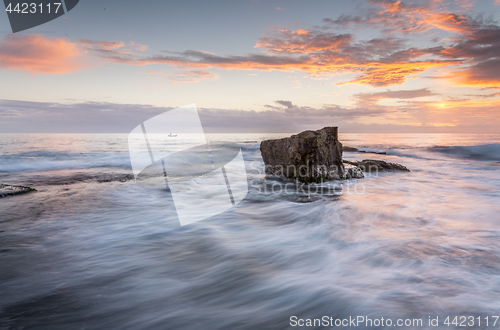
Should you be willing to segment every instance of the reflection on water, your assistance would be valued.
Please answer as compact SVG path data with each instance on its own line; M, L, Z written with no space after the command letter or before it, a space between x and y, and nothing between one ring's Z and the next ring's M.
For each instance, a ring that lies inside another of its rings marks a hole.
M265 135L219 135L212 139L238 141L243 148L250 182L248 197L235 208L211 219L181 227L168 191L135 184L130 175L125 135L4 135L0 137L0 182L36 186L38 193L0 199L0 325L7 329L97 329L290 329L290 315L305 318L364 316L375 318L396 318L457 315L496 316L500 308L500 219L499 167L490 152L497 147L474 147L500 144L499 136L470 135L388 134L340 135L344 144L362 149L387 151L387 155L345 153L347 159L374 158L401 163L411 169L411 173L383 173L360 180L336 183L335 189L309 195L293 189L274 192L264 188L282 186L292 181L264 176L258 143ZM483 154L477 158L460 152L448 152L453 146ZM361 184L362 190L348 189Z

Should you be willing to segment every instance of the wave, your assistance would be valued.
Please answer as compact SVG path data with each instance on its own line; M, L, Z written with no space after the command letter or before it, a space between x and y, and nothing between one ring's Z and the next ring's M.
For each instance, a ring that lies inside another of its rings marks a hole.
M371 148L368 146L361 149L361 146L358 152L370 154L371 153L392 156L425 160L436 160L436 155L443 155L449 157L485 161L500 161L500 144L494 143L490 144L465 146L440 146L422 147L418 146L414 147L402 146L388 146L385 148ZM350 153L344 153L344 157Z
M483 144L485 145L467 146L435 146L427 149L432 152L436 152L450 156L460 158L472 159L479 160L496 161L500 161L500 144Z
M119 167L130 168L130 161L128 153L73 153L44 151L35 151L12 154L0 155L0 172L12 172L38 170L38 171L64 169L77 169L101 167Z
M118 167L130 169L130 160L127 152L100 152L80 153L45 151L31 151L18 153L0 155L0 172L39 171L66 169L78 169L112 167ZM401 146L382 148L378 145L377 148L370 147L362 148L371 152L385 153L389 156L394 156L405 157L427 160L431 160L435 159L431 154L440 154L448 157L500 162L500 144L493 143L473 146L442 146L403 148L399 147ZM258 152L260 147L259 143L239 144L248 156Z
M260 143L254 143L250 144L240 144L240 147L244 150L260 150Z

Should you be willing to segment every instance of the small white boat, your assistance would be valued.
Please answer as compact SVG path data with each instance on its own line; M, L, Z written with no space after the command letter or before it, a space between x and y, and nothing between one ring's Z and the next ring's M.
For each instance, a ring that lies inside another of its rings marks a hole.
M167 136L170 137L177 137L177 134L173 134L171 133Z

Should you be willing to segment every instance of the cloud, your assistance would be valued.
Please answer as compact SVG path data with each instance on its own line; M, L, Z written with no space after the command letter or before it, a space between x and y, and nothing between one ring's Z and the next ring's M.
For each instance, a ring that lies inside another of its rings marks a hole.
M59 38L51 38L39 35L8 34L3 40L0 40L0 68L16 71L21 70L31 74L67 74L93 67L91 64L92 60L88 55L93 55L104 59L108 56L138 56L140 52L146 51L149 47L133 42L128 43L109 41L97 41L85 39L80 39L74 42Z
M411 61L425 55L433 55L433 49L426 49L406 48L402 39L394 38L375 38L365 41L354 43L354 36L350 34L337 34L320 30L305 30L299 29L295 31L285 30L275 31L269 35L258 40L256 47L265 48L269 53L290 55L297 54L305 54L309 57L308 61L301 66L302 70L312 74L335 73L344 73L348 72L361 73L358 77L338 85L355 83L362 85L370 85L378 87L395 85L404 83L407 76L421 73L430 68L435 68L457 64L457 60L449 60L433 59L422 61Z
M388 90L384 92L370 93L359 93L354 95L354 97L357 101L358 104L371 105L381 100L386 99L413 99L417 98L434 96L439 95L432 92L426 88L421 89L407 90L402 90L394 91Z
M96 41L85 39L80 39L79 41L80 45L86 46L90 49L111 50L118 49L123 47L126 45L122 42L112 42L100 41Z
M82 69L86 66L82 58L83 54L77 44L71 42L63 39L56 39L48 38L37 35L8 34L6 38L0 41L0 68L16 71L22 70L30 74L65 74L74 72Z
M0 100L0 132L96 132L129 133L138 123L176 107L156 107L148 105L134 104L121 104L101 102L91 102L67 104L52 102L36 102L9 100ZM286 100L278 100L272 105L265 105L261 111L226 109L203 108L199 110L201 120L206 132L275 132L284 131L289 132L320 127L327 125L339 125L346 124L356 118L367 116L379 116L387 112L398 111L393 109L381 109L344 108L337 105L325 105L318 108L296 105Z
M375 6L368 9L362 14L354 16L350 15L342 15L336 19L327 18L322 21L333 26L348 26L352 25L359 27L382 29L387 33L419 33L426 32L432 29L439 29L451 32L460 33L466 33L474 28L474 22L467 16L460 14L449 12L443 5L443 1L432 1L408 3L392 0L372 0L367 3ZM464 2L463 4L465 8L470 8L470 3Z
M212 68L216 68L228 70L254 70L269 71L273 70L290 71L302 66L305 68L312 65L308 61L308 57L293 57L252 54L241 56L223 56L203 51L189 50L182 52L175 52L165 51L161 54L149 56L139 56L110 51L100 55L105 60L112 62L129 65L144 66L154 64L164 64L181 68L202 68L207 69Z
M422 73L428 69L449 66L449 65L458 64L452 61L430 60L428 61L393 62L391 63L371 63L365 67L354 70L356 72L361 72L363 73L356 78L342 83L337 83L339 86L348 84L369 85L376 87L380 87L403 84L408 76Z
M459 58L467 60L469 64L460 70L456 70L447 76L453 79L458 84L467 86L492 87L497 87L500 83L500 71L499 67L500 63L500 27L494 26L489 26L478 30L473 33L467 38L449 47L444 47L437 52L441 56L447 58Z
M356 78L338 84L338 85L353 84L381 87L401 84L405 82L407 77L421 73L431 69L446 68L449 74L441 74L443 78L451 78L455 84L471 86L493 87L499 83L498 66L498 54L500 54L500 28L493 23L470 17L464 14L473 4L469 1L455 1L462 9L463 13L453 13L446 9L445 2L437 0L418 3L404 3L400 1L384 0L373 0L368 3L375 6L365 10L365 13L357 16L341 16L336 19L325 19L326 26L318 27L314 29L291 31L286 29L273 31L267 36L260 38L256 46L264 49L269 53L283 55L301 54L308 57L307 62L296 68L314 75L327 73L331 74L358 73ZM434 28L459 35L455 38L443 38L438 46L427 48L406 47L403 39L397 38L395 33L412 34L421 37ZM382 30L390 36L363 41L356 41L353 34L340 34L329 27L348 26Z
M403 49L403 41L386 38L377 38L352 44L353 37L349 35L324 34L320 32L297 29L297 31L281 30L270 36L260 39L256 46L265 48L270 54L256 54L224 56L202 51L190 50L182 52L164 52L158 55L147 56L125 53L120 50L103 50L97 55L108 61L129 65L143 66L154 64L163 64L183 68L209 69L214 68L229 70L293 71L298 70L314 75L327 74L360 73L359 77L347 82L377 86L386 86L403 83L407 76L423 72L427 69L441 67L456 64L456 60L446 60L436 59L421 61L409 61L420 56L432 53L431 50L409 49Z
M440 101L418 101L418 97L431 96L432 92L423 89L419 90L387 91L368 95L359 93L357 98L369 100L351 107L344 107L333 104L326 104L320 107L300 106L288 100L278 100L262 107L260 111L229 109L202 108L198 111L206 133L229 132L297 132L307 129L316 129L326 126L339 126L342 132L445 132L497 132L500 121L500 98L478 99L452 99ZM128 133L140 123L154 116L181 105L170 107L155 107L150 105L91 102L67 104L48 102L36 102L5 100L0 100L0 132L49 132ZM377 100L384 98L407 99L404 104L393 106L376 104Z
M99 132L126 132L133 129L137 124L172 108L161 108L138 104L124 104L97 102L72 103L68 104L53 102L38 102L11 100L0 100L0 132L86 132L90 133Z
M483 99L492 98L500 96L500 92L496 93L484 94L466 94L465 96L479 99Z
M120 41L98 41L86 39L81 39L78 41L78 45L82 50L91 55L97 56L105 59L109 57L116 56L139 56L150 48L148 46L139 44L132 41L127 43Z
M500 27L496 26L486 26L475 31L465 38L459 40L452 45L447 47L436 48L436 54L446 58L464 58L473 59L477 61L483 61L489 59L498 57L500 50Z
M271 105L265 105L266 108L288 117L288 118L299 117L301 121L306 120L305 118L314 119L318 121L322 118L326 120L331 119L353 119L361 117L366 117L376 116L395 111L398 110L387 108L367 108L353 107L349 108L331 104L327 104L319 108L317 108L306 106L299 106L292 103L291 101L278 100L274 102L279 106Z
M301 54L322 51L338 51L347 46L353 40L353 36L349 34L337 34L329 32L325 33L321 32L316 32L312 33L307 30L303 30L299 28L295 31L284 29L274 33L269 36L260 38L255 46L255 47L265 49L271 53L278 54Z
M170 81L174 84L185 83L194 83L206 80L213 80L218 79L219 76L217 74L210 72L198 70L192 70L188 71L184 71L168 72L169 73L156 71L146 72L142 72L146 74L159 75L164 77Z
M377 87L396 85L404 83L408 76L419 74L429 69L453 66L462 64L463 58L445 53L447 47L441 46L429 48L407 48L403 39L392 37L381 37L356 42L353 34L340 34L318 28L309 30L298 28L297 30L275 29L258 40L255 47L263 49L267 54L230 55L226 56L202 51L192 50L181 52L174 52L166 51L161 54L144 56L135 54L124 53L120 50L107 50L98 55L109 61L122 64L142 66L154 64L163 64L183 68L209 69L214 68L229 70L293 71L298 70L312 75L358 73L357 77L339 84L352 84L369 85ZM424 60L418 59L428 57Z
M15 62L17 56L8 57L0 51L3 67L14 69L24 67L31 73L55 73L70 72L75 66L63 65L76 55L82 55L124 65L139 66L161 64L178 68L178 74L163 74L174 83L191 82L217 78L216 74L205 71L212 68L227 70L300 71L310 74L314 77L351 74L337 85L354 84L381 87L404 84L408 78L433 69L439 69L439 76L435 72L424 77L452 79L453 83L468 86L494 87L498 82L498 55L500 51L500 27L491 22L467 16L466 11L471 8L471 2L467 0L455 1L455 12L448 10L444 0L430 0L425 2L411 3L389 0L370 0L367 6L358 7L358 16L342 15L335 19L328 18L324 20L324 25L310 28L301 27L294 30L275 28L257 40L255 47L263 50L260 54L222 55L199 50L151 52L147 46L131 42L96 41L84 39L74 43L60 41L72 52L57 52L64 59L50 62L52 67L45 63L30 66ZM382 31L381 36L361 41L352 33L358 28ZM451 33L452 37L437 39L429 31L436 29ZM420 38L419 47L407 47L409 35ZM12 40L8 39L1 42L5 49L13 49ZM39 37L31 37L52 45L55 40ZM35 55L29 55L29 62L43 62L43 57L39 60ZM19 36L17 42L34 43L27 37ZM345 26L350 27L350 33L339 33L339 28ZM423 47L426 41L432 41L432 47Z
M488 126L492 128L497 127L497 131L500 124L500 114L498 110L500 107L500 99L459 99L455 100L452 99L416 104L414 106L421 109L420 112L425 112L427 116L427 124L432 125L436 123L445 123L463 127L474 126ZM484 131L478 130L477 133L485 133L489 132L494 133L492 129Z
M467 86L478 87L500 87L500 58L488 59L490 60L483 61L471 66L464 71L460 72L456 72L450 75L451 78L455 78L457 83L461 85Z
M132 41L130 43L130 47L131 47L139 51L143 52L148 50L149 48L148 46L136 43Z
M291 108L293 107L293 103L290 101L278 100L274 102L276 103L283 106L287 108Z

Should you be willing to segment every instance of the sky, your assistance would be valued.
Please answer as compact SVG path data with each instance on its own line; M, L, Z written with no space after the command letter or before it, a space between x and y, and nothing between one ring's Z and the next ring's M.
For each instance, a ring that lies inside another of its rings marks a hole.
M82 0L75 8L62 17L34 28L12 34L6 13L0 13L0 133L21 133L55 132L127 133L143 121L165 111L196 102L206 132L293 132L338 125L340 132L499 133L500 122L500 0L445 0L411 1L373 0L368 1L296 0L166 1Z

